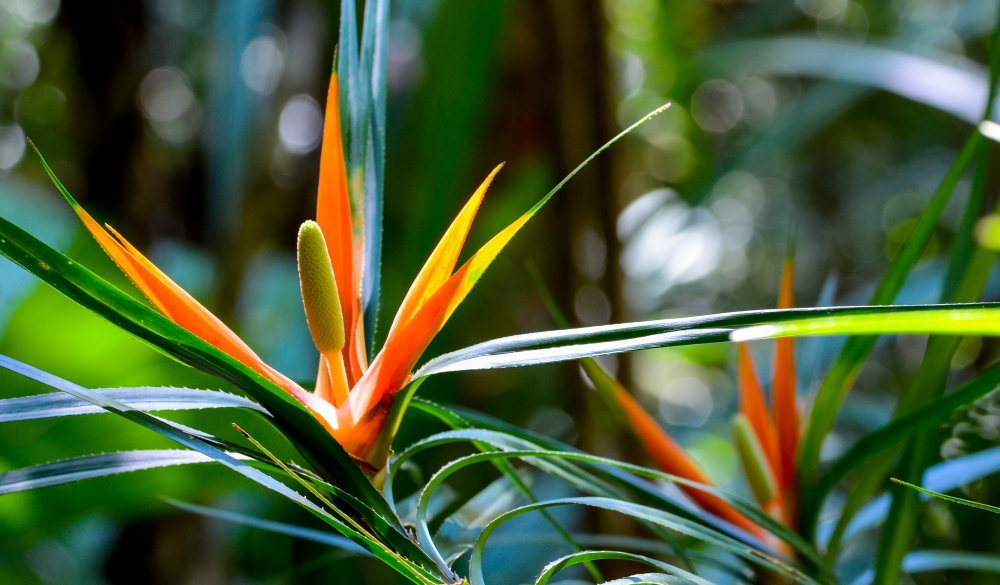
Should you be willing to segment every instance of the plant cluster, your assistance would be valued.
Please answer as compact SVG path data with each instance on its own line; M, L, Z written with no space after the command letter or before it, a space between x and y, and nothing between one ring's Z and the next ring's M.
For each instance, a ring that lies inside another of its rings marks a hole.
M790 249L779 289L778 308L572 329L543 290L562 329L495 339L437 357L417 366L426 348L507 243L560 188L601 151L666 108L656 109L602 147L527 211L459 265L463 244L498 166L463 207L413 281L379 349L373 333L379 307L388 27L388 0L367 1L359 39L353 0L344 0L338 53L327 100L316 219L303 224L298 235L298 266L304 309L320 361L314 387L295 381L264 363L247 344L110 226L101 226L72 198L43 158L40 163L93 237L150 302L142 303L1 217L0 253L65 296L165 354L234 385L246 395L173 388L88 389L3 355L0 366L59 392L0 401L2 421L29 420L107 411L177 442L183 449L94 454L0 474L0 494L157 467L217 463L298 504L325 523L327 531L276 523L174 501L181 509L302 537L377 559L415 584L488 583L483 560L491 535L513 519L538 512L573 552L541 568L535 583L548 583L564 570L579 564L599 583L710 583L698 570L711 564L742 582L832 584L844 582L840 562L845 543L872 528L885 526L871 569L854 582L890 585L915 566L998 571L1000 557L912 548L920 493L949 491L1000 469L1000 461L963 453L931 468L938 446L933 434L963 408L972 423L952 421L958 441L973 432L993 442L998 424L993 402L980 402L1000 385L1000 365L992 365L951 392L945 391L949 367L964 335L1000 335L1000 304L979 302L994 258L994 219L985 213L992 168L987 154L996 125L990 123L1000 67L1000 45L994 37L990 97L982 119L906 238L867 306L794 308L793 253ZM733 420L734 439L753 501L722 491L594 357L644 349L721 342L737 342L740 412ZM414 396L421 384L436 374L578 360L601 397L638 439L656 469L600 457L461 406L438 404ZM924 359L889 423L864 436L831 462L821 462L821 449L878 335L930 334ZM938 305L895 305L896 296L927 246L957 184L970 167L976 178L950 258L948 278ZM150 414L193 408L246 409L276 429L303 459L293 463L238 426L243 440L233 441ZM794 337L849 335L811 404L803 404L796 387ZM591 508L630 517L644 527L649 536L625 546L608 536L584 539L562 526L553 511L568 506ZM449 479L463 470L489 466L502 478L443 518ZM440 467L404 500L396 492L419 454L456 444L470 451ZM393 441L403 416L427 416L451 428L393 450ZM776 339L770 405L746 344L762 339ZM530 482L537 475L551 476L573 488L573 497L539 499ZM605 579L601 563L610 559L645 567L626 579ZM720 554L710 558L696 557L691 542L701 542ZM829 494L847 481L852 486L843 502L832 502ZM499 498L502 489L513 490L517 498Z

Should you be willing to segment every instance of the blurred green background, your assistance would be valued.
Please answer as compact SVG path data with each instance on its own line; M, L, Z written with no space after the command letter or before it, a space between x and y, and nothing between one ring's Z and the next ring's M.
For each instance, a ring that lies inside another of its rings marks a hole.
M987 94L986 53L997 6L993 0L392 0L388 83L390 91L380 340L411 279L464 201L493 166L506 160L469 239L477 246L520 214L597 147L650 110L669 100L671 108L589 165L509 246L431 346L428 357L494 337L554 328L526 266L535 265L565 310L583 325L773 306L784 249L795 241L798 305L864 303L982 110ZM236 329L267 362L298 380L312 378L317 360L301 307L294 256L295 228L314 213L325 92L334 48L339 2L316 0L4 0L0 5L0 214L129 291L135 290L86 234L45 177L26 140L30 137L74 196L97 218L111 223L169 274ZM311 543L184 514L162 502L162 496L308 525L314 521L220 468L205 465L144 472L0 497L0 583L93 584L142 583L390 583L395 578L373 561L356 560ZM221 388L220 382L177 364L37 283L6 260L0 260L0 352L89 387L156 385ZM721 485L742 491L727 421L736 408L730 345L653 351L604 360ZM573 364L440 376L423 385L422 396L466 405L603 455L643 462L635 446L590 393ZM170 445L143 429L103 416L0 424L0 471L88 453ZM921 356L922 337L884 339L862 373L826 450L832 457L860 433L883 423ZM938 298L947 250L968 185L963 183L926 257L908 283L900 302L931 302ZM948 547L995 551L1000 546L990 517L957 517L939 506L920 536ZM488 556L500 583L523 583L560 549L501 540ZM838 339L800 341L800 390L807 397L837 349ZM968 339L953 364L956 380L997 357L1000 348L990 340ZM227 422L255 425L247 415L181 413L171 418L231 437ZM566 523L627 535L637 529L619 518L568 515ZM941 456L996 443L994 427L955 436ZM0 398L38 393L42 388L0 372ZM415 412L406 419L397 446L438 428ZM766 376L769 346L753 347ZM988 499L993 481L974 486L978 499ZM469 478L465 490L481 488L494 478ZM985 300L1000 296L995 278Z

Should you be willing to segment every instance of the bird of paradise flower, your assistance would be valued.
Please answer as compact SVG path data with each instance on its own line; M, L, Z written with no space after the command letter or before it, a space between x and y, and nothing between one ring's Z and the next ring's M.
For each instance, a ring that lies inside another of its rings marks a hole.
M361 284L365 258L365 233L362 214L353 213L341 130L338 75L335 69L330 79L321 154L316 220L305 222L299 230L298 258L301 287L308 325L321 359L313 393L265 363L257 354L224 323L166 275L111 226L99 224L77 203L38 153L46 172L98 243L141 292L165 316L285 390L309 410L377 486L381 481L391 444L408 399L397 400L421 355L502 249L524 225L576 172L611 144L670 105L659 107L614 138L582 163L539 202L487 242L456 270L462 247L487 190L502 164L489 174L455 218L412 283L391 324L384 345L369 363L365 342L365 324L361 304Z

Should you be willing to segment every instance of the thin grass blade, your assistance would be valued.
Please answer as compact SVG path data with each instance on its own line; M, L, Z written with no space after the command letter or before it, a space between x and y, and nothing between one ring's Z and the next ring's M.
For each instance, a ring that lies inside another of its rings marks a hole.
M183 511L215 519L285 535L322 544L340 549L352 555L373 556L370 552L349 539L334 533L264 519L219 509L191 504L168 498L163 498L164 502Z

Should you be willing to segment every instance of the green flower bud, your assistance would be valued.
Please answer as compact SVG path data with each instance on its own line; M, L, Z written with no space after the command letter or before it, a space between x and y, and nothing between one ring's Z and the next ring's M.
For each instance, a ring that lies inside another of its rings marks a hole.
M776 482L765 453L747 418L742 414L738 414L733 417L732 422L737 450L747 479L754 497L759 504L763 505L773 500L777 493Z
M308 325L316 347L323 354L340 351L345 346L345 330L338 290L329 254L321 228L316 222L310 220L303 223L299 230L297 250L300 284Z

